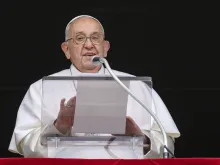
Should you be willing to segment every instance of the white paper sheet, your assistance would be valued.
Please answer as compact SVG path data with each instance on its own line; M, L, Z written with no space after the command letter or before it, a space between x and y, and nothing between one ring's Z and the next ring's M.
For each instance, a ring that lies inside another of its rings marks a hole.
M112 80L78 80L77 83L77 87L76 108L75 113L74 124L72 130L75 133L97 133L118 134L125 134L126 119L126 115L128 95L127 93L116 81ZM128 88L129 84L129 81L122 81Z

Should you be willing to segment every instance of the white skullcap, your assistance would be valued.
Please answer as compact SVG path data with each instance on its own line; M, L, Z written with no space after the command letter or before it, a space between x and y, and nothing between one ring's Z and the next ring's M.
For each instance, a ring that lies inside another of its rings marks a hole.
M75 17L74 17L67 25L65 29L65 40L69 39L67 37L67 35L68 29L71 23L78 19L82 17L87 17L91 18L95 20L99 23L102 28L104 34L104 29L102 25L99 20L94 17L93 17L89 15L80 15Z

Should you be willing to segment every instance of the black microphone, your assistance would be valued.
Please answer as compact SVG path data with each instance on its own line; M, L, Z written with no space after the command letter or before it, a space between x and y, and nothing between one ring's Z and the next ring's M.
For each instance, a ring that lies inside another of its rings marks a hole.
M96 66L101 65L99 64L104 63L102 58L104 57L94 56L92 58L92 63Z

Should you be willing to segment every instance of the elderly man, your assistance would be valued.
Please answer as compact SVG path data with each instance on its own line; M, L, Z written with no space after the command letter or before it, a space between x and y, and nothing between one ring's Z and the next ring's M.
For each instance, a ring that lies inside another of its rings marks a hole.
M105 37L104 30L100 22L94 17L86 15L82 15L72 19L66 26L65 42L60 45L67 59L71 61L70 69L67 69L54 74L52 76L69 76L80 75L81 73L102 74L109 74L107 70L101 65L96 66L91 63L91 58L94 56L107 57L107 53L110 47L110 43L104 39ZM31 85L24 98L19 108L15 127L9 148L9 151L24 155L24 157L47 157L46 147L40 142L41 130L41 113L42 79L41 79ZM159 157L160 152L160 148L162 145L162 135L158 127L155 127L155 122L151 123L152 119L143 108L138 110L138 106L136 106L127 111L126 130L126 135L136 134L137 135L143 135L145 143L150 144L150 150L145 153L145 157ZM56 119L46 127L44 131L53 133L54 134L71 136L75 134L70 131L74 123L73 123L76 99L77 98L73 97L68 100L65 106L65 99L61 99L58 107L57 108L58 114ZM162 100L156 92L152 89L152 94L153 106L152 110L156 113L163 124L168 136L168 147L174 152L174 138L181 136L174 122ZM113 70L116 75L129 75L129 74ZM73 152L72 157L84 157L83 152L81 156L74 156ZM66 114L71 114L70 118L66 118ZM99 153L101 159L103 153ZM149 118L149 121L144 120Z

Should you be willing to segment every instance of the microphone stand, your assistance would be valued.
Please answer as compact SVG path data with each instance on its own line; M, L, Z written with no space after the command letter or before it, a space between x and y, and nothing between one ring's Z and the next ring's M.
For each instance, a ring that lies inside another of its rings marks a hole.
M120 86L122 86L123 89L128 92L130 96L131 96L140 104L147 110L157 123L161 130L163 137L163 145L164 143L163 150L163 158L170 158L169 153L173 156L175 155L169 150L167 146L168 146L167 136L164 128L162 124L156 115L153 114L139 99L124 85L113 72L106 59L102 57L95 56L92 58L92 63L93 61L94 65L96 65L100 63L104 64L111 75Z

